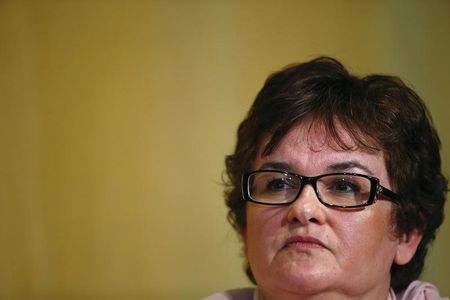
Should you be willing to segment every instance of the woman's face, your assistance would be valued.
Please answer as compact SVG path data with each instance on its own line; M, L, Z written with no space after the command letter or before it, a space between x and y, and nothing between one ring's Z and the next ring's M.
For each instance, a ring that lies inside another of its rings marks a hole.
M399 264L407 263L413 255L418 241L411 242L408 237L395 237L391 217L393 203L379 198L375 204L356 210L346 210L326 207L319 202L312 187L308 184L294 203L288 206L265 206L251 203L247 204L247 226L243 233L244 249L257 283L265 299L288 299L295 296L317 296L322 299L334 299L341 295L345 298L365 296L369 299L386 299L390 285L390 268L394 261ZM391 188L382 152L366 152L359 150L347 151L341 150L335 145L328 146L324 136L313 130L309 133L300 125L291 130L270 155L257 158L252 169L281 169L307 176L315 176L326 173L337 172L353 172L379 177L381 185ZM346 142L351 142L350 138L341 129L341 135Z

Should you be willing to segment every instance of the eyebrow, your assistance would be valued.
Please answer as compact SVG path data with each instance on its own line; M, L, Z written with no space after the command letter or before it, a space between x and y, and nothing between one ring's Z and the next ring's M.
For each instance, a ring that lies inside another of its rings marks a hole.
M270 161L263 164L260 169L273 170L280 170L289 172L293 172L294 170L294 169L291 164L287 162Z
M327 171L334 172L342 172L351 169L357 168L362 170L366 172L370 175L373 175L373 172L367 167L356 161L343 161L345 162L341 162L330 165L327 167Z
M372 171L367 167L357 161L352 160L350 161L346 161L332 164L327 167L327 172L342 172L357 168L364 171L369 175L374 175ZM280 170L289 172L293 172L294 170L293 166L290 163L281 161L270 161L263 164L260 169L273 170Z

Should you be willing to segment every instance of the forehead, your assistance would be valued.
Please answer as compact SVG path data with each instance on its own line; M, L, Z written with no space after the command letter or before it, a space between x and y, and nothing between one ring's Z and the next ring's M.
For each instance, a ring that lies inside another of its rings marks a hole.
M303 122L290 129L287 133L275 146L270 152L264 152L268 143L270 142L270 136L265 139L259 148L258 155L254 163L253 168L257 169L267 162L284 162L296 166L297 171L301 171L306 168L313 172L323 172L332 165L353 162L366 166L379 176L385 173L386 169L383 151L365 146L361 146L361 143L354 140L349 132L344 129L339 122L335 122L334 133L327 131L324 126L317 125L310 122Z
M360 130L353 128L350 130L345 129L339 120L335 119L331 125L319 121L305 120L295 125L278 141L273 145L274 147L268 151L267 146L272 143L273 135L267 135L265 139L262 142L260 148L260 154L269 154L273 150L288 142L289 144L306 146L312 151L319 151L328 148L338 151L353 151L358 150L370 153L381 152L378 146L374 145L374 139L363 134Z

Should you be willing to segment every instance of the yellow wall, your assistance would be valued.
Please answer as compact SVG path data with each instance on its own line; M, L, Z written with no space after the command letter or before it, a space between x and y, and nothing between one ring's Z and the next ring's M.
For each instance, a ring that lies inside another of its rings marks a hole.
M305 60L321 54L336 56L357 73L380 72L399 74L413 85L429 104L442 137L445 174L450 175L449 97L450 1L362 1L294 1L99 1L14 1L2 0L0 6L0 299L18 300L77 299L196 299L214 291L248 284L241 270L240 246L234 233L226 222L221 183L224 156L232 150L235 140L235 130L267 75L288 63ZM445 294L449 295L450 261L450 224L447 220L434 247L424 278L435 282Z

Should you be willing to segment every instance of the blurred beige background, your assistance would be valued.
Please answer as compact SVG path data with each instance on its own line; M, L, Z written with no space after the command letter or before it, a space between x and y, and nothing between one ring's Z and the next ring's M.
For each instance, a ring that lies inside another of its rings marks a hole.
M26 1L0 1L0 300L95 299L197 299L214 291L249 285L242 271L239 241L226 221L221 182L224 156L232 151L237 127L267 75L287 64L327 54L339 58L355 73L379 72L399 75L415 88L429 105L443 142L443 164L446 174L450 175L450 81L450 1L418 1L241 1L233 0L175 1L108 1L104 0ZM449 295L450 261L450 223L447 219L434 246L423 278L434 282L444 294Z

